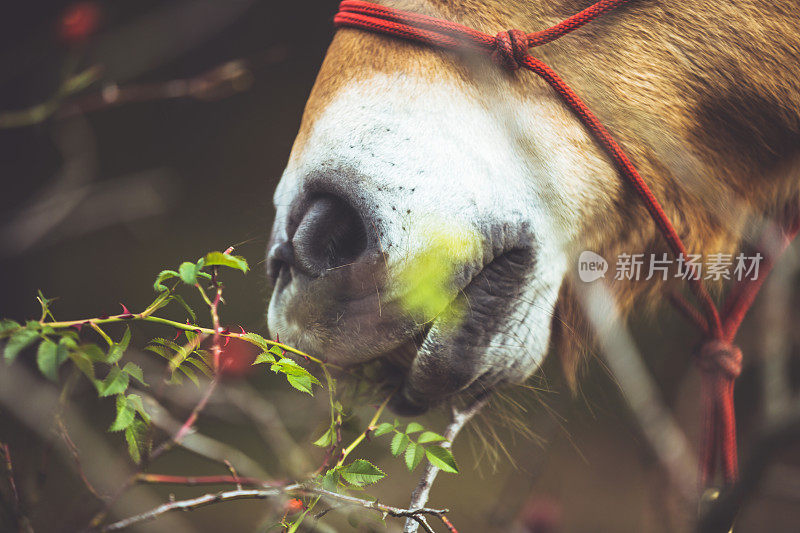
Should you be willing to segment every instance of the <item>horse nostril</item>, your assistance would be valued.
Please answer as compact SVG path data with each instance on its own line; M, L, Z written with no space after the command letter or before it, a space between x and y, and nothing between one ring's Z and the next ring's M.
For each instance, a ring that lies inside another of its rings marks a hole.
M293 236L294 258L299 268L313 276L318 276L326 270L351 263L360 257L367 248L367 238L366 229L360 216L352 207L337 197L325 195L316 197L312 200Z
M274 285L276 284L282 268L285 266L291 266L295 264L295 256L293 247L291 242L287 241L282 241L272 246L268 253L267 262L267 273Z

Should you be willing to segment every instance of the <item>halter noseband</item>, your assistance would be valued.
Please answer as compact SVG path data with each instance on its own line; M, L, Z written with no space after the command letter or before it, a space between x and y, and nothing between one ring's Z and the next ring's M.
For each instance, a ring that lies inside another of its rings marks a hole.
M337 27L350 27L401 38L448 50L473 50L489 54L494 62L506 69L513 71L522 68L533 72L545 80L588 130L612 160L622 176L639 197L675 256L686 258L688 254L680 237L653 193L614 138L576 93L546 64L528 53L528 49L550 43L630 0L602 0L547 29L531 33L515 30L502 31L493 36L453 22L358 0L343 0L333 21ZM700 483L707 484L713 479L718 454L725 483L733 483L738 476L735 419L733 400L734 381L741 371L742 352L733 343L738 328L777 256L785 249L800 230L800 219L794 211L787 209L780 221L781 233L778 245L770 247L775 253L766 253L759 279L739 281L731 290L720 313L699 275L694 275L694 265L688 279L690 287L702 310L680 295L671 295L676 307L703 332L705 340L695 354L695 359L701 371L703 384L704 438L700 458Z

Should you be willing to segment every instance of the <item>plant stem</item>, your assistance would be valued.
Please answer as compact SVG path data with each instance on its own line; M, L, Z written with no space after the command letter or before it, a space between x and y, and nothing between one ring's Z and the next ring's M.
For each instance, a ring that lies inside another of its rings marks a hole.
M370 421L366 429L342 452L342 456L337 463L337 466L341 466L349 454L365 439L367 434L375 425L386 407L394 392L392 392L383 402L378 408L375 414Z
M113 340L95 323L91 321L90 325L94 330L100 334L102 338L106 341L110 348L114 345L114 344Z
M40 322L44 326L49 326L55 328L60 328L80 326L85 324L94 325L128 322L147 322L165 325L182 330L204 333L208 335L214 335L214 329L179 322L143 313L135 314L124 314L111 316L107 318L91 318L69 321ZM300 356L321 365L325 364L332 368L341 368L331 363L326 363L318 358L280 342L264 339L269 346L277 346L283 350ZM259 347L259 343L246 337L246 333L228 332L219 332L220 336L241 339Z

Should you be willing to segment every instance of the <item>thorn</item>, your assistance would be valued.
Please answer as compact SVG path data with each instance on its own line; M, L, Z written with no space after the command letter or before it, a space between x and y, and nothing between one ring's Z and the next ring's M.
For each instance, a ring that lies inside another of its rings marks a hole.
M227 328L221 329L220 333L224 335L229 335L230 333L230 329L226 327Z
M226 347L228 344L230 340L230 337L226 336L225 339L225 341L223 347Z
M173 337L173 341L178 339L180 335L182 330L176 328L176 333L174 339Z
M132 314L124 304L120 302L120 304L123 310L123 315L132 315Z
M275 338L276 342L280 342L279 335L276 331L276 336Z
M75 324L70 327L72 327L74 328L80 333L84 324Z
M240 325L238 327L240 328L241 332L242 335L246 334L246 332L244 328Z
M234 251L234 247L232 245L223 252L224 255L228 255Z

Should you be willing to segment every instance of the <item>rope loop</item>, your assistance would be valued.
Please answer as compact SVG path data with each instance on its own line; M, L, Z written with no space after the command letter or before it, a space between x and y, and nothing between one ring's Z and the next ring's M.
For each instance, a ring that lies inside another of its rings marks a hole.
M742 368L742 352L738 347L730 343L719 340L709 340L704 343L696 353L696 362L699 368L704 372L724 375L732 380L736 378L741 374Z
M494 47L491 55L492 61L510 71L518 70L528 54L529 43L527 34L520 30L512 29L507 31L502 31L497 34L494 39Z

